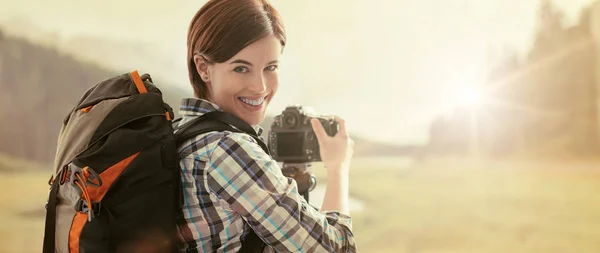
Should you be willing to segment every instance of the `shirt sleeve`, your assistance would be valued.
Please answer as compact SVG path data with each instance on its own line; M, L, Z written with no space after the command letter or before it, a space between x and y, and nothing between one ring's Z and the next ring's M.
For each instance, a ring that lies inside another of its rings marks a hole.
M356 248L351 223L351 217L337 212L320 212L310 205L306 201L298 191L296 182L292 179L285 177L276 161L263 151L257 143L247 135L238 133L231 133L221 138L215 145L209 159L208 186L217 196L227 202L234 211L243 217L265 243L279 252L356 252Z

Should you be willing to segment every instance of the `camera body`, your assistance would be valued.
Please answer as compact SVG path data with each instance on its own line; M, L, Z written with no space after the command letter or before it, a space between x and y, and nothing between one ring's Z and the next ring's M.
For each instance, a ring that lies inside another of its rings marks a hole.
M334 136L338 130L338 125L333 116L317 115L311 107L296 105L289 106L279 115L274 118L268 138L268 145L272 156L277 162L294 163L302 163L317 162L321 161L320 150L317 138L313 130L310 122L312 118L317 118L321 123L329 136Z

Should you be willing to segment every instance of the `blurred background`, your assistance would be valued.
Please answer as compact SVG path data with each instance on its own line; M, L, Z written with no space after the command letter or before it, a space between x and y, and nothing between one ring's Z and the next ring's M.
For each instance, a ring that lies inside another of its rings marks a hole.
M280 67L280 87L263 125L268 130L272 117L291 104L310 105L323 114L338 114L346 119L356 146L350 178L354 231L360 252L600 252L600 100L600 4L590 0L369 0L310 0L296 1L272 0L283 16L289 38ZM0 252L40 252L49 179L61 122L86 90L106 78L136 69L150 74L170 105L176 108L181 98L192 96L186 69L186 32L190 20L205 1L152 2L137 0L76 1L72 0L0 1L0 225ZM327 179L319 164L314 167L320 185L311 194L311 202L320 205Z

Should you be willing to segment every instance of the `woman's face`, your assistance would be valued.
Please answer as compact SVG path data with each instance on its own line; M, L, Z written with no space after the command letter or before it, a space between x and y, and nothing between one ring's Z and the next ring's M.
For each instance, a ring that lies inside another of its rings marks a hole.
M250 125L257 125L263 121L267 107L274 96L278 88L278 63L282 48L280 42L276 37L271 35L263 38L249 45L226 62L222 63L207 64L202 57L197 57L195 60L200 75L207 84L207 100L216 104L225 111L233 114L242 119Z

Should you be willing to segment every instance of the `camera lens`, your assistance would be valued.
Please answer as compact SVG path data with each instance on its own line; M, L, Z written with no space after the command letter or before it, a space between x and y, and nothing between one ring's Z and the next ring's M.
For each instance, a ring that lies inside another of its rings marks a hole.
M285 114L283 118L284 127L289 128L293 128L295 127L297 123L297 119L295 115L291 114Z

